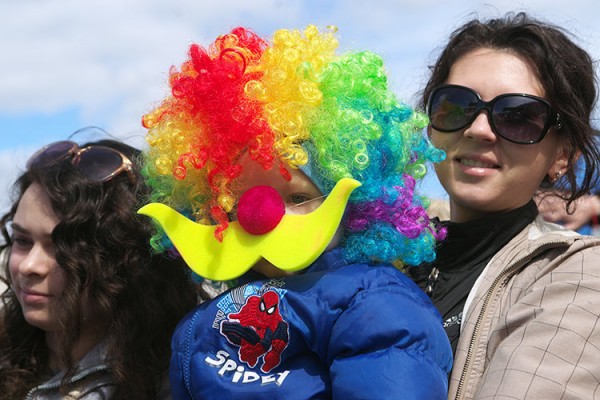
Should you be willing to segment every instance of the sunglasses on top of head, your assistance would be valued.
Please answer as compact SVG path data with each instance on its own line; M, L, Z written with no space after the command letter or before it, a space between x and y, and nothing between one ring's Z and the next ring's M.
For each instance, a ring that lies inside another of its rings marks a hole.
M31 156L27 162L26 166L28 170L32 168L40 168L68 160L89 180L95 182L105 182L110 180L114 177L123 172L127 172L131 182L135 183L136 179L131 160L118 150L110 147L98 145L92 145L80 148L76 142L66 140L52 143L39 150Z
M527 94L508 93L500 95L489 101L483 101L477 92L467 87L456 85L444 85L433 90L429 98L427 110L432 129L442 132L454 132L464 129L472 123L481 111L486 111L492 131L497 135L511 142L519 144L530 144L539 143L544 137L551 127L559 129L562 127L560 116L547 101L539 97Z

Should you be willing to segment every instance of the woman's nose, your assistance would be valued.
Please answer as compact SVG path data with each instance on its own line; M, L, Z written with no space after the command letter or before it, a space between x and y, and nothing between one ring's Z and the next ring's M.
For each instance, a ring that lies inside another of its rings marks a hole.
M54 267L56 263L55 259L47 253L43 247L34 245L27 254L19 261L18 268L20 274L25 275L40 275L40 276L48 274Z
M492 143L497 142L497 135L493 132L489 115L485 110L481 110L481 111L476 117L473 121L464 131L464 136L469 138L487 142Z

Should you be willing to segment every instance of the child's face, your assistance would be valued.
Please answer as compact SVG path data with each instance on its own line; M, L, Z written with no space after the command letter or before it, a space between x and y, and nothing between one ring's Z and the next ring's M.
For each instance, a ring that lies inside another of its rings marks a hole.
M286 181L279 172L278 167L275 166L269 170L265 170L256 162L244 160L243 165L243 174L237 181L236 188L240 195L254 186L265 185L273 187L281 196L285 204L286 214L306 214L315 210L324 201L324 197L320 191L308 177L304 173L297 169L287 168L291 176L291 181Z
M285 204L285 210L286 214L307 214L313 211L323 203L325 197L309 178L301 171L297 169L288 168L292 179L288 181L283 178L276 166L268 170L264 170L259 164L245 159L243 163L243 175L238 180L236 186L237 190L240 195L254 186L265 185L273 187L281 196ZM280 270L266 260L262 259L253 266L254 270L268 277L277 277L294 274L293 273ZM328 249L336 246L339 242L340 230L338 231L330 243Z

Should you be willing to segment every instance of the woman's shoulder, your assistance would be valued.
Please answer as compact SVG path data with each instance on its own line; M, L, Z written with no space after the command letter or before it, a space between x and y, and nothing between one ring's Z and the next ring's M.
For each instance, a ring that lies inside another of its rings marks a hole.
M491 274L495 275L515 265L516 280L527 286L532 285L536 286L543 285L549 278L554 282L565 280L600 279L600 237L582 235L558 225L544 221L541 217L540 216L505 246L493 259L488 267Z
M545 221L542 216L538 216L534 221L527 226L504 246L496 255L495 259L501 258L506 260L515 257L528 258L536 255L542 252L553 252L566 255L581 251L592 252L596 252L600 251L600 237L582 235L557 224Z
M600 237L583 235L553 223L546 221L539 215L529 228L526 234L532 248L539 248L558 249L558 252L564 257L568 257L576 253L582 252L587 253L600 253Z

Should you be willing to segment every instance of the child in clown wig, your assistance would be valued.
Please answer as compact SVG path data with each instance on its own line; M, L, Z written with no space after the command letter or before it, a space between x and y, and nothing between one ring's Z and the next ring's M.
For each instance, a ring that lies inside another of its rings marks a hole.
M423 115L400 103L388 88L382 59L368 51L338 55L336 33L309 26L304 31L280 30L269 41L244 28L236 28L207 47L192 44L187 62L170 72L171 95L142 119L150 146L146 154L146 174L155 196L139 212L152 217L160 228L152 241L155 248L181 257L204 279L236 282L233 288L198 306L180 324L173 337L170 376L173 398L389 399L445 398L452 354L439 316L427 297L398 269L434 260L435 241L443 235L425 214L426 199L415 194L416 181L424 177L426 161L439 161L444 153L432 147L421 131L428 121Z

